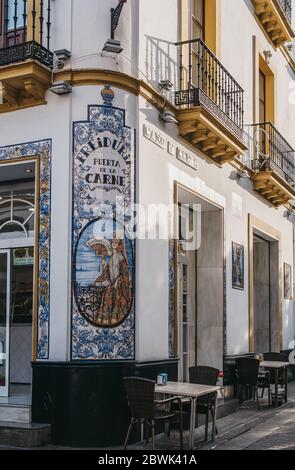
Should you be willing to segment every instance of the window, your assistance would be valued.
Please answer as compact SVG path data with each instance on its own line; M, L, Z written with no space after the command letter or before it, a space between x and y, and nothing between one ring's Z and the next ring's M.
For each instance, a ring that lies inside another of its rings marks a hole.
M264 74L260 69L259 72L259 123L265 123L266 121L266 78Z
M258 71L257 72L257 105L259 108L257 111L257 119L259 119L259 122L270 122L275 124L275 77L274 72L271 68L271 65L266 62L262 54L259 54L259 60L257 66Z
M0 186L0 239L28 237L32 236L34 232L35 199L34 194L35 191L34 186L34 182L11 186Z
M26 15L26 8L27 2L17 2L17 3L13 0L8 0L8 6L7 4L8 12L8 31L12 30L16 28L20 28L24 26L24 15Z
M15 0L0 0L0 48L12 46L18 44L25 42L26 38L26 25L28 18L27 14L28 8L28 1L22 0L15 2ZM39 20L36 20L37 24Z
M191 25L191 39L200 39L198 38L204 39L204 26L205 20L204 22L205 17L204 15L205 11L204 4L204 0L191 0L191 16L192 20Z

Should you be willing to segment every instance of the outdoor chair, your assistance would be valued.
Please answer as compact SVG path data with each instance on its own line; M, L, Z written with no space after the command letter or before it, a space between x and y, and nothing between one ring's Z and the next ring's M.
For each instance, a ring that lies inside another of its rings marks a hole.
M147 436L147 440L149 443L150 430L151 428L152 438L152 450L155 450L155 427L157 422L161 421L165 422L178 421L179 425L180 439L180 449L183 449L183 424L182 403L180 397L175 397L161 401L155 400L155 382L147 379L135 377L127 377L123 379L127 395L128 402L131 414L131 419L124 445L125 450L127 447L133 425L140 423L145 425ZM178 402L178 412L163 408L168 406L174 402Z
M257 400L257 404L258 410L260 406L258 390L260 388L268 388L268 401L270 406L270 385L269 374L259 375L259 366L260 362L258 359L250 358L240 358L236 360L236 374L238 390L238 395L241 403L243 400L243 393L246 388L250 393L250 398L254 391L254 400Z
M215 368L211 367L203 366L196 366L189 369L189 373L190 383L198 384L203 385L209 385L216 386L217 384L219 374L219 370ZM215 394L211 394L201 397L197 400L197 415L206 415L205 436L205 441L209 440L208 439L209 417L211 412L212 421L213 423L213 419L215 410ZM218 434L217 426L216 428L215 433Z
M189 369L189 377L190 383L202 385L209 385L216 386L218 380L219 370L211 367L201 366L194 366ZM211 412L212 422L213 420L215 409L214 410L215 402L215 394L209 394L204 396L197 399L196 415L196 424L198 427L198 415L206 415L205 434L205 441L207 442L208 438L209 422L209 416ZM185 415L189 416L190 406L190 400L183 397L182 401L182 405L183 411ZM176 409L177 405L172 405L172 409ZM218 432L217 427L215 427L216 435ZM212 433L213 435L213 428Z

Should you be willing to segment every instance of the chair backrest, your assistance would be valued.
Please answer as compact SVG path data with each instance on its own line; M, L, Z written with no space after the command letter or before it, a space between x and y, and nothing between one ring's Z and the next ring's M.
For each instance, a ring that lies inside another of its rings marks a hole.
M147 379L135 377L127 377L122 379L123 380L127 395L127 397L132 417L135 419L152 419L154 415L155 386L155 382Z
M287 361L286 357L282 354L277 352L270 352L268 353L264 353L263 356L264 360L267 361L285 362L287 362Z
M189 368L189 373L190 383L205 385L209 385L216 386L218 380L219 370L215 368L204 366L197 366Z
M236 366L237 376L239 384L243 385L247 385L256 386L258 378L258 374L260 361L258 359L250 358L240 358L236 360Z

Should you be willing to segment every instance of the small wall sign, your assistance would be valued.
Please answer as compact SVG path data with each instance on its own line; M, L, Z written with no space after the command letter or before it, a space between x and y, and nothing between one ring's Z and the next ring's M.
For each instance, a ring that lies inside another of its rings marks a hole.
M164 150L166 150L168 154L174 157L178 160L190 167L192 169L196 171L198 170L198 157L184 149L179 146L175 145L175 143L167 139L162 133L148 125L144 124L143 127L143 135L145 138Z

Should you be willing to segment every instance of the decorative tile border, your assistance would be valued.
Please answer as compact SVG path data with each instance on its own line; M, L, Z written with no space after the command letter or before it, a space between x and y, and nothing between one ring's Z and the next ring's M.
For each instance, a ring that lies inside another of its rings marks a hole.
M72 242L72 334L71 355L73 360L133 360L135 355L135 243L128 235L128 224L131 218L126 215L126 208L135 201L135 130L125 125L125 110L113 107L112 102L116 95L107 85L101 92L104 104L88 106L88 121L75 122L73 128L73 219ZM117 237L111 232L114 227L121 229L121 236Z
M37 359L44 360L49 358L49 332L50 310L50 222L51 192L51 170L52 140L39 141L10 146L0 148L0 161L4 161L11 162L18 159L32 159L32 157L39 158L40 166L40 183L39 226L39 265L38 288L38 314Z
M176 358L175 343L175 286L175 241L170 239L169 244L169 315L168 313L169 323L168 327L169 335L169 358Z

